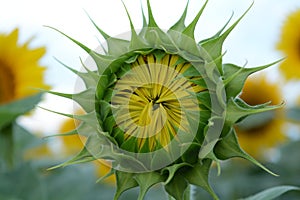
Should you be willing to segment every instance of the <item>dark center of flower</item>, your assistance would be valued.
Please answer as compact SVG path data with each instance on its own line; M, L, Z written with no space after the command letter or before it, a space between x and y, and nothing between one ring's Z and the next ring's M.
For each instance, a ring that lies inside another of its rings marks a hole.
M14 78L13 74L9 68L6 63L0 60L0 105L3 104L7 103L14 99Z

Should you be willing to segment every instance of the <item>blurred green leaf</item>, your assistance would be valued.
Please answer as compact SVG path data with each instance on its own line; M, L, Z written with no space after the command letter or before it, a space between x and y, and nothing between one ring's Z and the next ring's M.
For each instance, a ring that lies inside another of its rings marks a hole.
M246 198L240 199L243 200L271 200L276 198L289 191L294 190L299 190L300 192L300 188L299 187L291 186L279 186L271 188L270 188L263 191L252 196Z
M0 172L2 169L2 171L8 168L12 168L18 164L22 163L23 161L24 152L28 149L42 144L43 142L42 140L36 137L32 134L22 127L15 123L12 123L12 124L2 129L0 129L0 162L1 160L0 167Z
M46 198L46 186L31 165L27 164L26 165L18 166L20 167L16 169L8 172L2 173L0 173L0 196L7 197L7 199L33 200L45 200Z
M42 93L39 93L39 94L32 96L6 104L0 106L0 120L1 118L0 125L0 129L1 129L14 121L17 117L26 113L33 109L40 101L42 96Z
M14 157L14 152L13 133L13 126L11 125L9 126L4 127L6 128L0 129L0 170L1 171L2 171L6 169L11 168L13 167Z
M300 122L300 107L291 107L293 108L289 108L286 112L287 112L287 118L291 120L294 120Z

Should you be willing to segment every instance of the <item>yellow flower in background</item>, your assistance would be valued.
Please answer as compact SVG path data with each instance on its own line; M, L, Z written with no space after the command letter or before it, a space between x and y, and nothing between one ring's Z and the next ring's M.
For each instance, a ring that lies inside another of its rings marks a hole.
M84 143L85 138L81 137L78 135L70 135L66 136L60 137L62 141L62 151L64 155L70 155L74 154L82 149L84 145L83 141ZM66 119L68 120L64 121L60 129L60 133L65 133L74 130L76 127L76 122L72 119Z
M287 57L287 59L280 65L280 69L283 74L286 78L287 80L294 79L300 79L300 28L299 30L300 24L300 9L299 9L288 16L282 28L281 38L280 39L277 45L277 49L283 52Z
M281 142L285 140L284 128L285 122L284 116L282 109L274 111L270 111L262 115L260 114L251 116L252 118L248 120L246 117L245 121L237 126L236 129L238 135L238 139L241 146L246 152L253 156L258 158L263 156L265 150L274 147ZM275 83L270 83L265 75L261 75L248 78L246 82L241 95L240 98L250 105L256 105L271 102L271 105L278 105L283 101L282 96L280 89L280 86ZM250 121L255 122L250 124Z
M44 78L43 76L45 68L39 65L39 60L45 53L45 48L43 47L32 49L29 46L30 40L21 45L18 44L18 36L19 30L15 29L9 34L0 34L0 105L3 104L38 93L38 91L32 88L37 88L50 89L44 82Z
M76 153L81 150L84 146L85 138L76 134L77 135L72 135L59 137L62 139L62 151L64 155L72 155ZM108 166L112 166L107 161L101 160L95 160L94 163L96 168L96 172L95 172L98 177L102 177L106 175L112 169ZM78 123L73 120L75 119L67 119L62 125L60 129L60 133L65 133L74 130L78 124L75 123ZM103 182L109 185L115 185L116 180L115 175L111 175L103 180ZM78 112L81 113L83 112Z

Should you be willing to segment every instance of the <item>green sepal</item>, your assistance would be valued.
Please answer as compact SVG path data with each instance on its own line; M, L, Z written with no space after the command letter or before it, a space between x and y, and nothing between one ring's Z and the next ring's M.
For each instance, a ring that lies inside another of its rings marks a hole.
M109 83L109 79L107 75L101 75L101 76L98 82L97 86L96 95L96 99L103 99L104 93L107 88L107 87Z
M273 110L280 108L284 105L283 103L279 105L271 105L273 106L268 105L269 103L253 106L248 105L247 103L242 100L243 99L237 98L235 99L231 98L228 102L227 106L226 115L226 121L230 123L231 124L233 124L237 122L245 117L249 115L254 114L260 113Z
M136 32L131 18L126 6L125 5L123 1L122 2L128 17L130 23L131 33L131 38L129 48L130 52L131 51L135 49L141 49L139 48L144 47L148 45L140 38Z
M232 129L232 131L225 137L216 144L214 149L214 153L218 159L222 160L226 160L234 157L238 157L243 158L258 166L259 167L272 175L277 176L279 176L268 169L252 157L244 151L243 151L238 142L236 134L234 129Z
M85 146L76 156L65 162L55 166L48 168L48 170L51 170L56 169L61 167L65 167L69 165L84 163L89 162L96 160L96 158L92 155L91 154Z
M78 41L69 36L62 32L52 27L46 26L58 32L69 39L80 47L87 53L92 57L96 64L98 69L99 74L103 74L102 73L109 65L114 59L114 58L108 55L102 55L97 53L89 48Z
M206 109L211 110L212 108L211 103L211 99L210 92L208 91L203 91L201 92L196 94L198 99L203 106L205 106Z
M200 41L198 44L201 45L206 42L210 40L216 39L216 38L220 36L227 26L231 20L233 16L233 12L230 17L225 24L215 35L211 37Z
M51 94L73 100L77 103L87 112L91 112L94 110L95 104L94 100L95 96L95 89L93 88L89 88L79 93L73 94L62 93L53 91L49 91L43 90L43 91L48 93Z
M10 124L18 117L25 114L35 108L35 107L41 100L43 93L41 93L31 96L18 100L5 104L0 105L0 129L1 129Z
M282 60L278 60L278 61L262 66L251 68L240 67L236 65L232 64L223 64L224 76L223 75L227 98L236 97L241 92L245 82L248 77L249 76L254 73L260 71L276 64L280 62Z
M80 59L81 64L86 71L87 72L79 72L85 76L86 78L86 80L83 79L83 81L84 81L87 88L95 87L95 86L99 80L100 77L97 71L93 71L88 68L83 62L81 58Z
M212 60L215 60L215 63L220 73L223 74L222 63L222 47L225 40L231 32L237 25L250 9L252 7L253 3L251 5L241 17L231 26L222 34L220 36L202 43L202 45L201 45L208 53L211 57Z
M78 135L77 128L74 129L63 133L48 135L43 137L43 139L45 139L53 137L62 137L67 136Z
M159 28L153 16L152 9L151 10L150 0L147 0L148 17L148 27L155 28Z
M164 184L168 184L175 176L175 173L180 169L185 166L189 166L192 167L192 165L188 163L181 163L177 164L174 164L170 166L166 167L162 170L162 174L163 173L167 171L168 173L168 177Z
M103 37L106 40L108 49L108 54L111 55L118 56L123 54L127 52L128 52L129 41L117 38L112 37L110 36L101 29L97 25L89 15L87 14L90 20L94 26Z
M217 131L215 131L215 129L220 130L222 126L223 128L224 123L224 119L221 117L213 116L208 120L208 124L207 125L204 129L204 140L202 143L201 149L200 150L198 154L198 158L202 159L207 158L208 155L212 152L214 147L219 140L220 133ZM212 127L214 128L211 128Z
M207 159L205 159L200 161L191 168L188 168L183 174L187 181L191 184L196 185L202 188L208 192L213 198L213 199L217 200L219 199L217 195L214 192L209 183L208 176L209 178L209 173L212 161L213 160Z
M139 196L138 195L138 200L143 200L148 190L154 185L161 182L164 182L165 178L166 177L157 172L153 171L154 172L139 173L134 175L136 176L132 177L136 180L139 185L140 189Z
M99 127L97 123L96 114L96 113L94 110L93 112L80 115L67 114L54 111L40 107L40 108L48 111L54 113L71 118L73 118L84 122L90 126L95 129L98 129Z
M241 130L249 130L261 127L264 125L265 125L276 118L276 110L270 110L272 111L268 111L256 114L250 115L245 118L236 124L240 131Z
M267 189L252 196L246 198L238 199L241 200L272 200L282 195L287 192L292 191L300 191L300 188L298 187L285 185L283 186L278 186Z
M173 197L177 200L184 200L185 198L184 199L185 192L189 185L186 179L180 174L178 174L172 178L170 182L169 182L164 186L167 193Z
M185 24L186 14L187 16L187 11L189 3L189 0L188 0L184 11L182 15L178 21L169 29L171 30L181 32L186 28Z
M94 111L95 103L95 88L89 88L79 93L78 93L72 95L72 99L80 105L85 111L85 112L89 112L87 113Z
M195 39L194 35L195 31L195 28L205 8L208 2L208 0L206 0L204 4L192 22L184 29L182 33L186 35L194 40Z
M101 182L107 178L115 174L115 169L111 168L110 171L103 176L99 178L96 182L98 183Z
M88 88L93 87L97 84L99 77L100 76L96 73L89 70L85 67L85 68L87 71L87 73L81 72L74 69L70 67L64 63L59 60L55 58L56 61L61 64L61 65L69 70L80 77L83 81L86 87ZM82 65L84 66L83 63Z
M116 171L115 176L116 174L116 181L117 185L116 192L114 196L114 200L118 200L121 194L126 191L130 189L138 186L138 182L134 179L135 174L131 173L124 172L120 171Z
M100 119L105 120L108 116L112 114L111 111L111 104L106 101L100 100L97 105L98 106L97 109L97 113L99 116L98 120Z

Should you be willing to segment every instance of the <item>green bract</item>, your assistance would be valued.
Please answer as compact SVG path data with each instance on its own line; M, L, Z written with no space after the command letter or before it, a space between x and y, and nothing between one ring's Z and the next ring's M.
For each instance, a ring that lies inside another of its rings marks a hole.
M186 26L185 21L187 10L187 6L182 16L168 31L164 31L158 27L153 17L149 0L148 1L148 20L144 19L144 25L140 31L136 31L128 13L131 30L131 40L111 37L104 32L92 21L95 26L106 40L107 50L102 54L92 50L68 36L66 36L87 52L93 59L97 66L97 70L91 70L84 63L85 72L76 71L66 66L84 81L86 88L82 92L75 94L65 94L49 91L53 94L72 99L86 111L85 115L65 115L82 121L78 129L66 134L80 134L87 137L87 141L81 152L72 159L56 167L96 160L101 158L111 160L113 165L110 175L115 174L117 178L117 188L115 199L128 189L139 186L140 190L139 200L143 198L149 188L157 183L163 183L167 192L176 199L183 199L186 190L190 184L201 187L212 195L214 199L218 199L209 185L208 176L212 161L225 160L234 157L242 157L270 172L240 148L236 136L233 125L249 115L275 109L279 106L262 105L250 106L240 99L239 95L247 78L251 74L264 69L274 64L253 68L246 68L222 63L222 46L226 38L243 16L225 31L225 26L213 37L197 42L194 38L194 31L197 23L206 5L207 1L190 24Z

